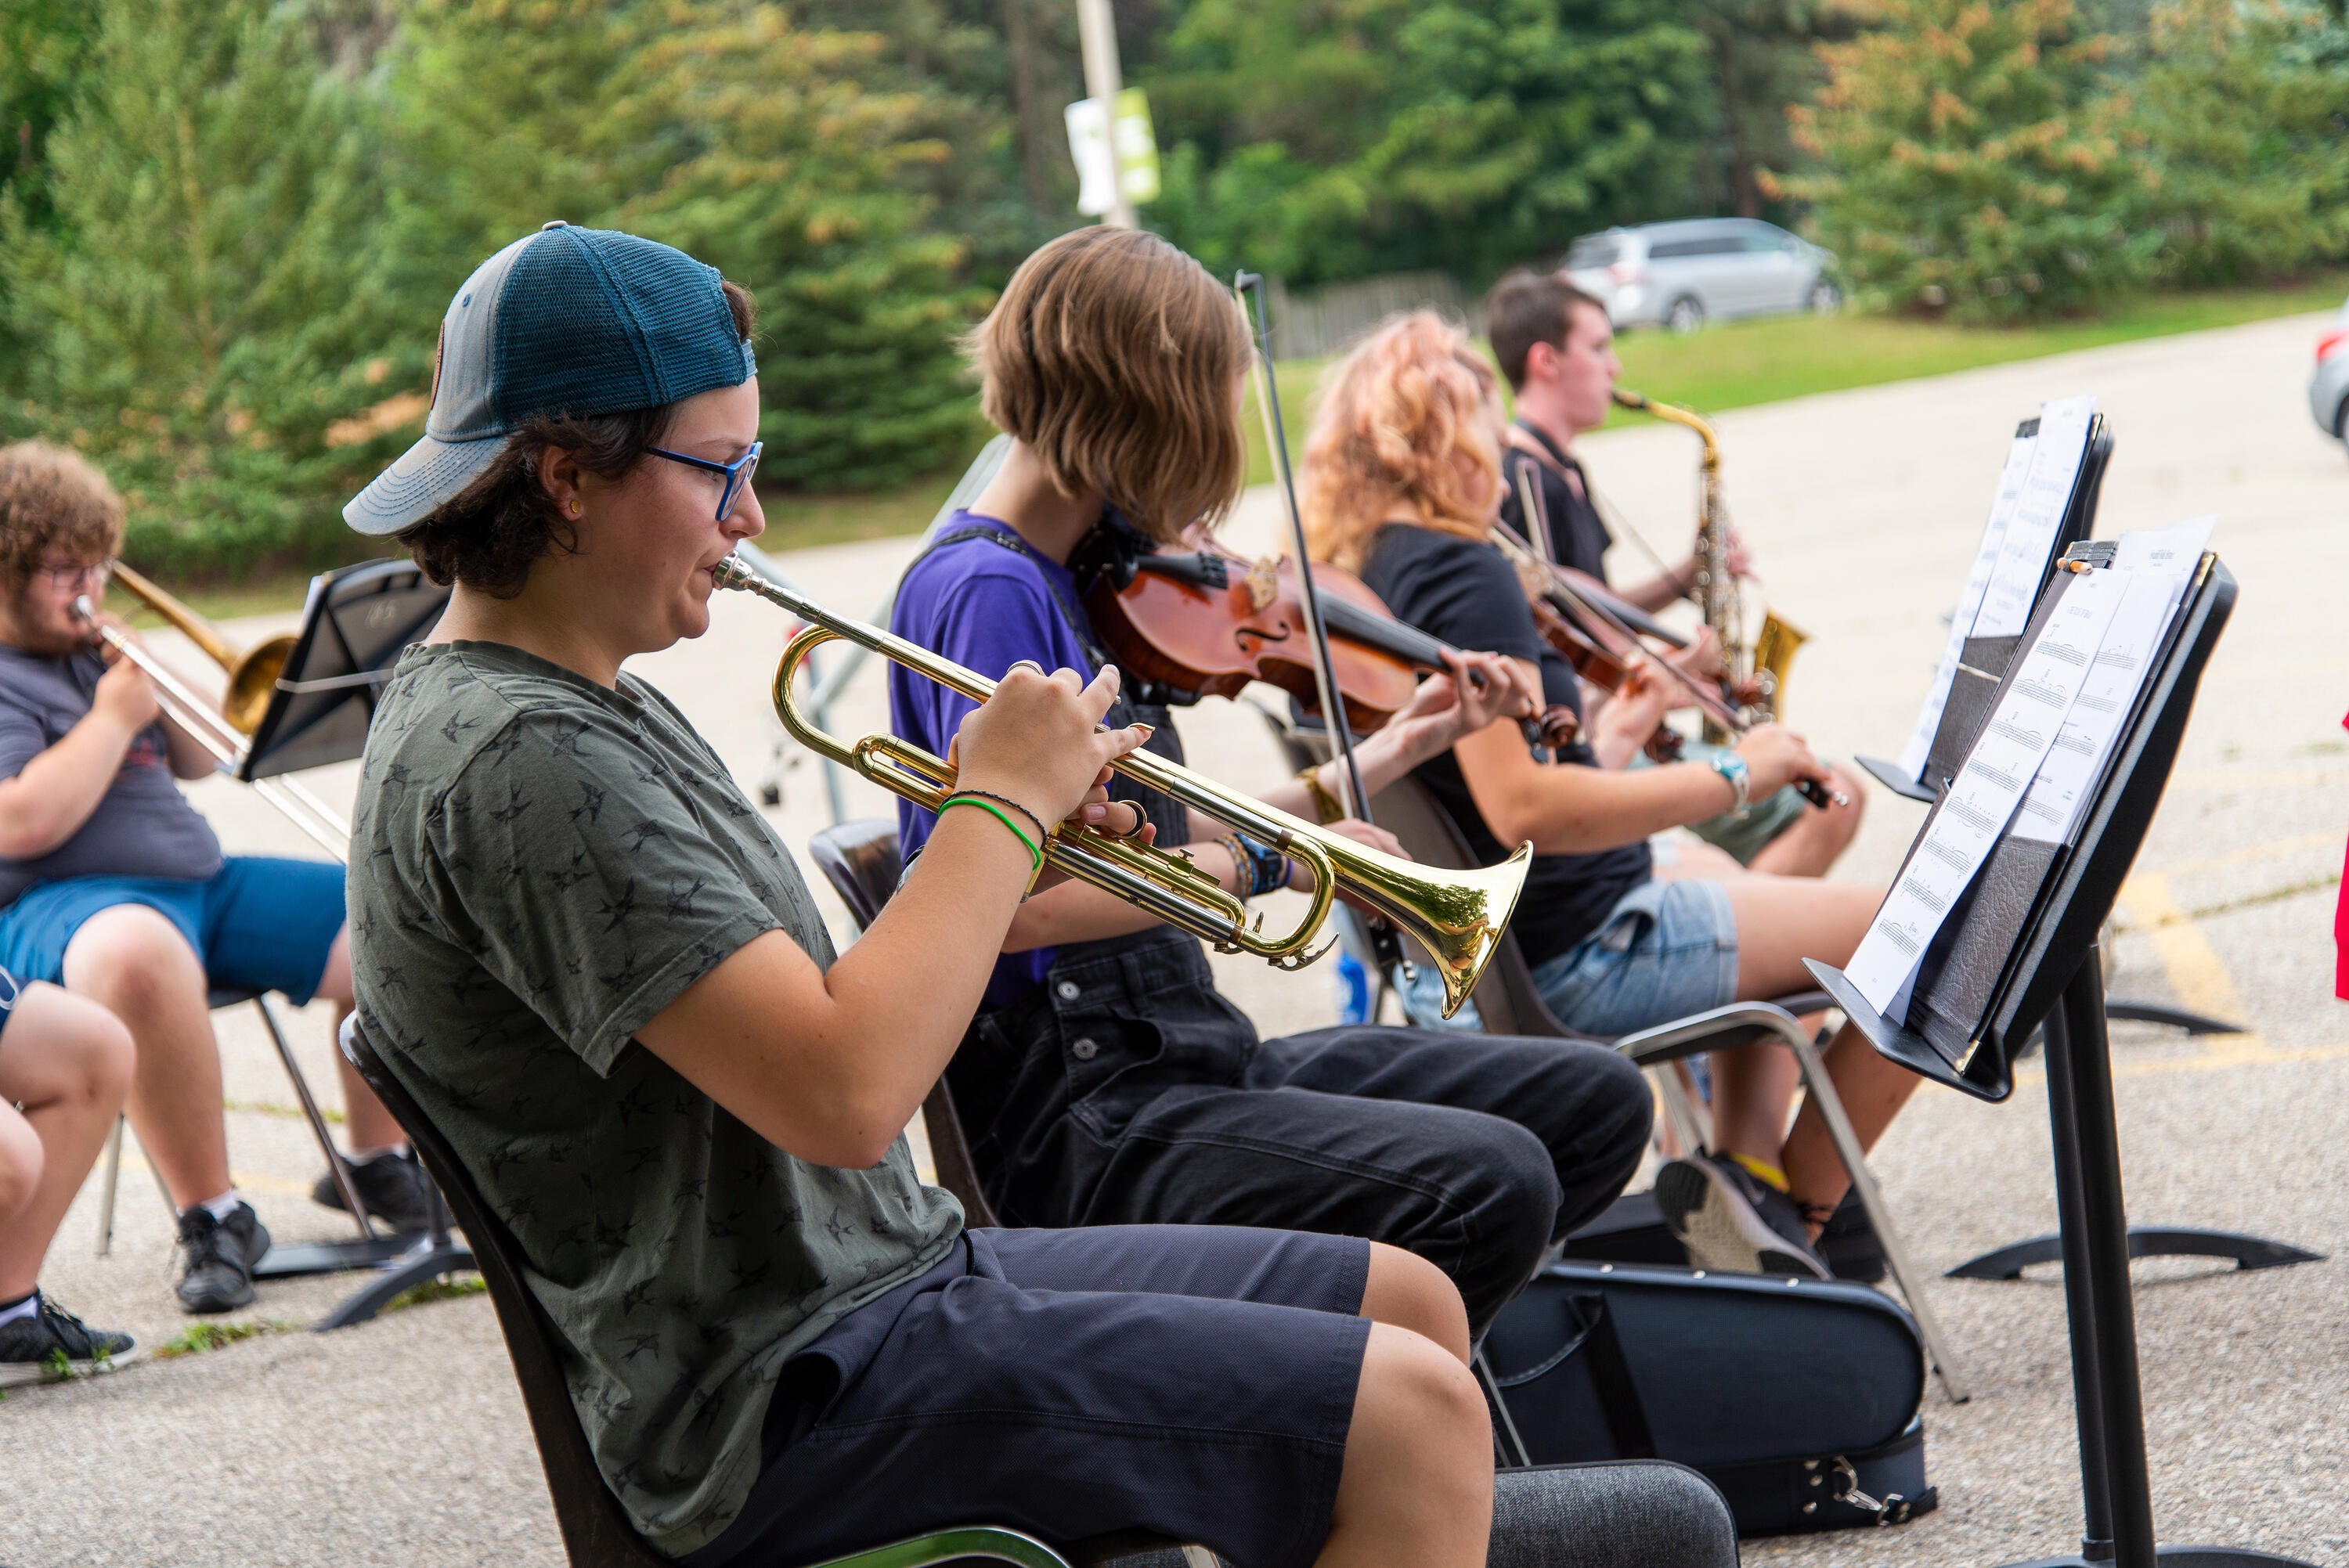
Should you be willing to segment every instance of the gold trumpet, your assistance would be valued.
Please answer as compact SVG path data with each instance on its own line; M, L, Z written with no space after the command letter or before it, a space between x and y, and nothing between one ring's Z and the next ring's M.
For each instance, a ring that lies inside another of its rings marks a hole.
M1267 935L1241 902L1185 857L1062 822L1052 830L1043 849L1047 861L1071 877L1089 882L1212 944L1218 952L1252 954L1284 970L1302 968L1329 949L1310 947L1340 889L1413 937L1430 954L1444 985L1447 1018L1468 998L1512 913L1531 863L1529 842L1500 864L1475 872L1437 871L1372 850L1237 793L1151 753L1135 751L1112 764L1113 769L1274 846L1309 868L1314 880L1306 914L1286 934ZM717 585L766 598L807 624L789 643L775 671L772 690L777 715L789 734L809 748L932 812L953 790L955 770L936 756L885 733L845 744L803 719L793 697L793 682L800 665L819 645L835 639L857 644L977 701L986 701L996 683L883 629L832 614L803 595L761 574L739 556L730 556L712 571Z
M159 703L171 721L206 750L223 771L237 777L249 749L248 735L257 723L295 640L290 634L268 639L241 655L208 623L171 595L129 568L116 565L112 577L171 622L229 674L229 691L218 710L127 634L98 620L97 608L87 594L75 600L74 614L90 624L94 635L145 673L157 687ZM290 778L272 777L247 780L254 790L337 860L347 861L350 828L334 810ZM228 707L242 692L251 717L240 724Z
M210 624L160 586L119 562L113 568L112 580L178 629L226 672L226 686L219 706L220 715L240 736L250 736L258 728L276 684L295 647L296 638L289 633L273 636L239 654Z

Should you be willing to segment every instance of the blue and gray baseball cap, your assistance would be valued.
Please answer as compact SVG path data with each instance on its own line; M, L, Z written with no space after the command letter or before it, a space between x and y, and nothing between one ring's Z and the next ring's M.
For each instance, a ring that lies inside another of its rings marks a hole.
M362 534L385 535L409 527L462 491L503 450L505 438L533 418L548 415L590 416L667 405L713 388L739 385L756 373L755 356L736 330L718 272L672 247L619 232L582 228L557 222L505 247L480 266L459 290L443 319L426 435L344 508L346 523Z

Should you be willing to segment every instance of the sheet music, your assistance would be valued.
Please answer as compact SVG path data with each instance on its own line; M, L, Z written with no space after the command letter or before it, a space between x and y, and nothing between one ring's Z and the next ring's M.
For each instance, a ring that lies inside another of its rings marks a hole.
M2077 830L2083 808L2119 736L2208 543L2216 518L2204 516L2158 530L2138 531L2121 536L2111 568L2095 574L2122 577L2127 590L2078 696L2032 787L2013 830L2014 837L2052 843L2067 843Z
M1845 971L1862 995L1889 1019L1903 1023L1922 956L1981 870L2038 774L2092 667L2128 583L2127 573L2097 571L2073 581L2021 665Z
M1902 773L1921 782L1969 631L1976 617L2000 553L2002 541L2029 471L2036 442L2036 431L2030 435L2017 435L2012 441L1975 556L1968 574L1934 679L1899 761Z
M1968 634L1974 637L2020 636L2025 630L2084 459L2095 399L2090 395L2044 402L2039 434L2023 490L2001 544L2000 554Z

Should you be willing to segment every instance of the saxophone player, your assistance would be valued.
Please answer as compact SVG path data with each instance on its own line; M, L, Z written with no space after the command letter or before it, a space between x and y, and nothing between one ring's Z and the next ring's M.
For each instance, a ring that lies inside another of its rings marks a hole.
M1642 611L1658 612L1693 593L1700 567L1695 552L1644 582L1616 588L1608 579L1604 556L1613 542L1573 447L1576 438L1607 419L1620 366L1612 349L1613 331L1605 306L1559 275L1520 271L1503 278L1487 296L1486 317L1493 351L1516 396L1516 418L1508 431L1502 517L1524 537L1538 542L1543 534L1524 513L1519 498L1520 473L1531 470L1557 562L1596 579ZM1860 824L1865 792L1856 774L1837 767L1832 787L1842 799L1815 810L1790 787L1758 799L1744 812L1729 812L1693 825L1691 831L1744 868L1782 875L1822 876L1851 842ZM1721 649L1710 626L1672 659L1692 676L1717 674ZM1692 851L1676 869L1696 875L1728 874L1735 869L1719 855ZM1750 563L1733 531L1729 537L1727 568L1733 578L1746 575ZM1621 767L1640 755L1635 746L1606 762ZM1689 756L1703 761L1715 748L1691 747Z

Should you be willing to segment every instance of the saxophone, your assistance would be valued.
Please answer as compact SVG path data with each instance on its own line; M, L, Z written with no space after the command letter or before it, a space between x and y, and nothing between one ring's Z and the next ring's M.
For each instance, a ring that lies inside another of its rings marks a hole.
M1702 441L1695 594L1704 621L1719 640L1727 674L1726 686L1750 722L1774 722L1778 718L1788 666L1807 635L1765 608L1761 628L1749 645L1746 636L1743 586L1728 569L1729 519L1723 495L1720 447L1713 426L1691 410L1651 399L1640 393L1619 387L1611 394L1616 404L1687 428ZM1708 719L1706 739L1716 741L1725 738Z

